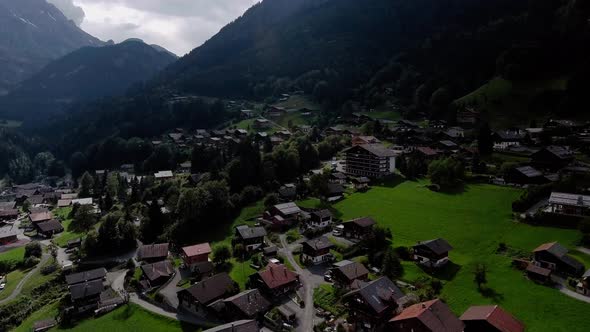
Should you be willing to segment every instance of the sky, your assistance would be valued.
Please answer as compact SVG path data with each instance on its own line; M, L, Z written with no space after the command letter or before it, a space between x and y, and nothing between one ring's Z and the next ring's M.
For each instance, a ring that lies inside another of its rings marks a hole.
M90 34L104 41L112 40L120 42L129 38L139 38L150 44L157 44L181 56L198 46L214 35L224 26L240 16L250 7L261 0L47 0L55 5L69 18Z

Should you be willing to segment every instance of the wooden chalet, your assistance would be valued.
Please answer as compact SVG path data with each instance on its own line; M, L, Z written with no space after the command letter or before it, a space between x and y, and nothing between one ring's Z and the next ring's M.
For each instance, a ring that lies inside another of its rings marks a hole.
M140 246L137 251L137 260L142 261L148 263L153 263L161 261L167 259L169 254L169 243L162 243L156 244L144 245Z
M533 264L540 267L562 274L576 276L582 275L584 271L584 265L575 259L568 255L568 249L556 242L542 244L533 250Z
M473 306L463 313L460 319L464 323L465 327L464 332L525 332L525 325L510 314L497 305L486 305L484 306Z
M337 263L334 268L331 269L331 275L333 279L334 285L339 288L350 289L353 283L358 280L361 281L367 281L369 272L367 268L362 264L357 262L351 261L343 261Z
M279 296L295 290L300 286L298 274L290 270L282 264L269 263L263 271L260 271L250 276L251 283L256 286L265 293L270 296Z
M145 264L140 267L143 273L143 278L147 283L148 289L150 288L157 287L162 285L166 282L175 274L175 270L172 265L168 260L161 261L149 264Z
M191 312L201 315L206 314L210 309L210 305L217 301L233 294L237 288L234 281L231 279L227 273L221 273L205 279L186 289L180 290L177 294L179 301L179 307Z
M234 244L238 243L242 244L247 251L252 251L256 250L260 248L264 245L264 239L267 234L266 230L262 227L250 227L246 225L236 226L236 230L234 240Z
M402 311L401 313L390 320L391 330L397 332L463 332L465 327L463 322L455 316L455 315L445 303L437 299L412 305Z
M515 184L521 185L540 184L548 183L549 181L543 174L543 173L534 168L530 166L523 166L510 169L504 177L505 182Z
M271 307L270 301L265 298L258 289L250 289L222 300L225 305L224 311L226 317L230 317L233 319L257 319L261 320L266 313Z
M195 273L195 269L202 263L205 263L209 261L209 255L212 251L209 243L202 243L200 244L184 247L183 247L181 251L181 257L186 267Z
M372 236L373 227L376 223L372 218L368 217L364 217L345 222L342 224L344 227L344 236L348 238L357 239L366 239Z
M531 155L531 159L534 166L544 169L554 170L558 170L570 164L574 160L574 156L572 151L564 147L558 146L548 146L536 152Z
M37 231L38 234L46 238L50 238L54 235L60 233L64 231L63 227L59 221L55 219L51 219L51 220L35 223L34 226Z
M437 239L419 242L412 247L413 251L412 256L415 261L422 265L432 268L438 268L445 265L449 262L448 254L453 248L448 242L441 238Z
M302 263L307 264L319 264L327 262L331 262L334 258L330 251L334 246L327 237L324 236L306 241L302 243L302 248L301 259Z

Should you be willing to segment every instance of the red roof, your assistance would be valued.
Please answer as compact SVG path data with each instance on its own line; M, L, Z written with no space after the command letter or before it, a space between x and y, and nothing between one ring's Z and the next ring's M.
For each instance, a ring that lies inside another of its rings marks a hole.
M525 330L524 324L519 321L503 309L496 305L490 305L486 306L472 306L459 318L463 321L484 320L502 332L521 332Z
M184 254L188 257L192 257L201 255L206 254L208 255L212 251L210 246L209 243L201 243L203 244L199 244L191 246L183 247L182 250Z
M533 252L545 251L551 249L556 243L557 242L553 242L549 243L546 243L539 246L535 249L534 248Z
M429 147L417 147L416 150L427 156L434 156L438 154L435 150Z
M295 272L288 270L284 265L280 264L269 263L266 268L266 270L258 273L261 278L269 289L274 289L288 284L297 280L298 276Z
M459 320L445 303L437 299L416 304L408 307L404 311L389 321L394 323L410 319L417 319L432 331L449 332L461 332L464 328L463 322Z

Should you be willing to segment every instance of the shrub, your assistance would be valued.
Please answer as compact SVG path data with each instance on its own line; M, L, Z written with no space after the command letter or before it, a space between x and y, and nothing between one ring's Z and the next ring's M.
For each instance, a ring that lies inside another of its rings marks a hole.
M25 261L23 263L24 268L30 268L36 266L39 262L40 260L37 258L32 256L25 259Z
M396 255L401 259L404 260L411 260L411 258L410 251L408 247L400 246L401 247L396 247L394 250Z
M43 267L40 271L42 275L48 275L56 271L57 269L57 265L55 264L50 264L50 265Z
M25 259L31 257L31 256L40 258L42 255L43 251L41 246L38 242L34 241L36 242L31 242L26 245L24 257Z

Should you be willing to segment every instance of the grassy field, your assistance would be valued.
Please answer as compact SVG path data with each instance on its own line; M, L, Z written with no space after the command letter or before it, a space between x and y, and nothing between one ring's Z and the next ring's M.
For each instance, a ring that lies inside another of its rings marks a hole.
M590 316L590 305L570 298L553 289L537 285L524 278L521 272L510 268L511 258L495 253L499 243L506 243L511 249L529 252L543 242L558 241L569 248L574 248L580 237L579 231L531 226L512 222L510 203L521 194L518 190L488 185L469 185L464 192L457 194L434 193L423 187L424 182L405 182L393 187L375 187L366 193L354 194L333 206L341 213L344 220L370 215L380 224L391 228L394 238L394 246L409 246L418 241L444 237L454 248L450 255L452 264L445 274L437 275L445 284L441 295L458 315L472 305L497 303L525 322L529 331L587 331L587 324L578 318ZM473 279L474 265L481 262L488 266L488 290L483 294L478 291ZM411 262L404 262L405 273L403 279L411 281L427 274Z
M313 294L314 304L319 307L334 314L336 317L340 317L342 315L346 312L346 308L342 305L339 304L338 298L334 291L333 285L322 285L315 289Z
M62 208L54 210L54 214L62 220L62 224L64 228L64 232L58 235L53 241L60 247L66 247L68 241L83 237L86 234L73 232L69 229L70 223L71 225L72 219L68 216L71 212L72 208L68 207L66 208Z
M402 117L401 116L398 112L394 111L373 111L375 112L370 112L360 113L371 117L372 119L387 120L394 121L398 120Z
M46 275L41 274L41 269L38 269L24 284L22 290L22 294L26 295L30 295L33 289L47 282L55 277L59 272L59 270L57 270L53 273ZM45 265L41 266L41 268L49 265L55 263L52 257Z
M320 110L321 106L312 101L309 97L301 95L294 95L289 97L287 101L277 103L275 106L279 107L283 107L286 109L296 109L307 108L311 110Z
M258 271L250 267L251 260L247 260L242 262L235 259L236 258L232 258L229 262L233 265L229 273L230 277L240 286L240 290L245 290L246 288L245 286L248 280L248 277Z
M17 248L6 251L2 253L0 253L0 261L12 261L10 260L18 261L22 261L24 257L25 247L23 246L18 248Z
M35 322L42 320L54 318L58 316L59 312L58 307L59 309L59 300L52 303L43 307L37 311L33 313L16 328L12 332L28 332L32 331L32 328Z
M28 271L26 272L22 270L16 270L9 273L8 272L6 285L4 290L0 291L0 300L2 300L10 296L19 283L24 277Z

